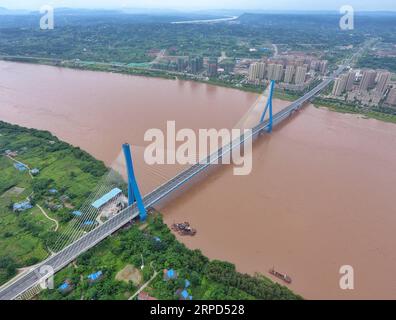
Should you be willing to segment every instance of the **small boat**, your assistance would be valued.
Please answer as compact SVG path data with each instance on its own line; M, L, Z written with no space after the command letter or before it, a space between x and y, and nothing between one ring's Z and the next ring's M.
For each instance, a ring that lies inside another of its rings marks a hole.
M291 277L286 274L281 273L277 271L273 268L269 270L269 273L272 275L285 282L288 284L291 284L292 280Z
M190 227L190 224L187 222L183 222L185 223L174 223L171 227L172 230L179 233L180 235L184 236L186 235L193 236L196 234L196 230Z

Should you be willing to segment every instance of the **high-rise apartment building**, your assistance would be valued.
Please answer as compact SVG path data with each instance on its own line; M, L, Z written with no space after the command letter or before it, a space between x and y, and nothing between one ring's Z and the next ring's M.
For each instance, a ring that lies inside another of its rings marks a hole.
M276 64L274 68L273 75L273 79L270 80L281 81L283 77L283 65L281 64Z
M386 103L393 106L396 106L396 89L395 87L393 88L389 91L388 96L386 100Z
M278 81L282 80L283 74L283 65L281 64L269 64L267 70L267 79L269 80L273 80Z
M249 81L252 81L264 79L266 64L263 62L257 62L251 64L249 70Z
M295 66L293 65L287 65L286 67L284 81L286 83L290 83L292 82L295 71Z
M200 72L203 68L203 58L200 56L196 57L190 57L189 62L189 66L191 73L196 74Z
M342 75L338 78L335 80L332 92L332 95L336 96L340 96L345 90L347 86L347 82L348 80L349 74L345 74L343 75Z
M353 71L349 71L347 78L346 85L346 89L347 91L351 91L353 89L354 81L355 83L356 73Z
M218 73L218 61L217 57L213 57L209 59L208 64L208 76L211 77L216 77Z
M360 91L366 91L369 89L373 88L375 84L376 75L377 75L376 71L372 70L364 70L363 73L359 88Z
M319 73L326 74L328 65L328 61L326 60L321 60L319 63L319 70L317 70L321 72Z
M296 70L295 83L296 84L304 84L305 82L307 70L308 69L306 65L302 66L298 66Z
M377 78L376 91L382 94L384 94L388 86L389 82L391 78L391 73L387 71L380 71L378 74Z

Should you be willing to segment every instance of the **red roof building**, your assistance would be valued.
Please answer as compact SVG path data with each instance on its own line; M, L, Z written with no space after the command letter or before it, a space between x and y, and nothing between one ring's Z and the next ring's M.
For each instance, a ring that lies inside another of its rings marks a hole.
M138 300L158 300L154 297L152 297L147 293L143 291L139 293L138 296Z

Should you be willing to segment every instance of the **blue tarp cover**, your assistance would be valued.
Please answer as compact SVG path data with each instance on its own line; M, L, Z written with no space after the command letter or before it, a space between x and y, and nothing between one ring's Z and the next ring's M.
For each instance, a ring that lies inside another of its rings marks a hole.
M88 277L87 278L93 281L94 281L100 278L102 274L102 271L98 271L98 272L88 275Z
M115 188L103 196L99 199L92 203L92 206L97 209L98 209L108 202L112 199L119 195L123 191L118 188Z
M181 296L185 299L187 299L189 295L187 291L185 290L184 289L181 293Z
M27 169L24 165L19 163L15 163L14 166L17 170L22 171L28 170Z
M66 282L62 284L59 288L61 290L67 290L65 289L69 288L69 284Z
M176 275L174 270L172 269L171 269L167 271L167 277L170 279L174 278Z
M18 210L21 211L27 210L32 208L33 207L29 201L24 201L26 202L16 203L13 205L13 210L16 211Z

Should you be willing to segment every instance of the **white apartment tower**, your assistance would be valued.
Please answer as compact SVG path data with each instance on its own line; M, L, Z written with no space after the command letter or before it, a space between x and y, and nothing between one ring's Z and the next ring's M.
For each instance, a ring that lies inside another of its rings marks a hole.
M376 91L382 94L384 94L388 86L389 82L391 78L391 73L387 71L380 71L378 74L377 78Z
M288 65L286 66L284 82L286 83L290 83L292 82L295 71L295 66L293 65Z
M257 63L252 63L249 68L249 78L248 76L249 81L251 81L260 80L264 78L265 70L265 66L266 66L264 62L255 62Z
M344 74L335 80L332 92L333 97L334 96L341 96L341 95L345 90L347 86L347 82L348 80L349 74Z
M305 65L303 66L298 66L296 70L295 83L296 84L304 84L305 82L307 70L307 66Z
M376 76L377 75L376 71L372 70L364 70L363 72L363 76L360 83L359 90L362 91L366 91L374 87Z

